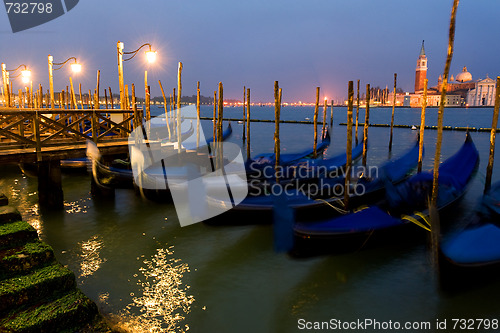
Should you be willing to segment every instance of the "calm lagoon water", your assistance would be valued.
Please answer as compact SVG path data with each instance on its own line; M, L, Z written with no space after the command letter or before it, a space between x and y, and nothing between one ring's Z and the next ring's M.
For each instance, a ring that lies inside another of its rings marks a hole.
M25 177L16 166L1 166L0 188L21 211L25 219L37 228L42 239L54 248L57 258L75 272L79 287L98 304L102 312L120 319L122 326L138 332L152 330L204 332L299 332L298 321L360 320L431 322L434 331L436 320L447 320L450 328L452 318L500 318L500 281L451 295L440 292L426 241L409 243L399 240L376 248L343 255L330 255L298 260L273 251L272 226L209 226L202 223L180 228L173 205L145 201L130 190L117 190L114 200L96 202L91 198L89 174L64 174L63 181L65 212L40 214L37 203L37 180ZM452 215L447 216L443 229L444 235L466 223L482 192L489 145L489 132L471 133L480 152L481 164L470 189ZM492 109L445 109L444 125L484 127L491 127ZM283 151L293 152L313 145L313 125L287 124L281 128L281 142ZM378 165L388 158L389 128L370 128L369 165ZM274 123L252 123L252 153L272 151ZM462 145L466 133L457 131L444 131L442 160L451 155ZM416 131L395 128L393 157L411 146L416 137ZM330 156L345 150L346 126L333 125L332 143L326 154ZM294 120L312 119L313 107L283 107L281 119ZM419 125L420 109L396 109L395 124ZM436 131L428 130L425 134L426 155L423 168L432 168ZM371 123L390 123L391 108L371 108ZM252 117L271 120L275 112L270 107L252 107ZM233 123L232 142L242 143L242 125ZM334 124L346 121L346 108L334 108ZM241 117L242 108L224 108L225 117ZM427 125L436 125L437 109L433 108L427 111ZM493 181L500 179L500 163L496 162ZM205 116L212 115L212 108L208 106L202 109ZM202 123L207 132L211 134L211 122ZM364 109L360 109L360 118L364 121Z

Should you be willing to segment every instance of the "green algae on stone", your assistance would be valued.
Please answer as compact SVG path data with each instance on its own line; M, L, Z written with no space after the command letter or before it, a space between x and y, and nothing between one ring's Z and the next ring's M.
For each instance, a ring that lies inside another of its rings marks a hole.
M27 243L23 246L1 251L0 252L0 279L5 278L25 272L32 269L50 264L54 261L54 254L52 249L49 245L38 240Z
M29 274L14 277L0 282L0 312L3 312L16 306L20 306L24 304L32 304L50 296L55 293L68 290L76 286L74 274L68 269L59 264L55 264L35 270Z
M18 221L0 225L0 250L9 247L13 247L24 244L24 243L38 239L38 235L35 229L30 225L26 222Z
M0 322L0 326L8 331L28 333L33 332L74 332L79 331L79 328L92 321L98 313L97 306L79 290L75 290L61 297L46 303L33 307L28 307L18 312L11 312Z

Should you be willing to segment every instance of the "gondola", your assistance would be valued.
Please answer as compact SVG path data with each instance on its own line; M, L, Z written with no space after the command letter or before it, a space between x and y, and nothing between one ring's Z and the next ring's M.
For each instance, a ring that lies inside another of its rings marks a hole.
M477 208L473 219L465 228L453 234L440 244L439 251L439 265L441 282L444 287L464 287L471 283L480 280L483 284L488 278L497 277L500 270L500 227L499 223L500 211L500 181L492 186L488 192L484 194Z
M276 161L276 157L274 153L265 153L254 156L245 162L245 168L247 172L247 175L253 175L262 179L261 175L265 174L264 169L274 168ZM299 163L301 160L313 158L314 150L312 147L301 152L280 154L280 158L279 165L282 167L290 166ZM316 154L320 157L329 146L331 141L329 130L326 128L322 136L322 141L316 145Z
M432 182L433 176L431 172L422 172L411 177L397 186L392 186L387 182L386 199L375 205L352 212L348 214L315 222L306 221L295 223L293 228L295 236L295 253L308 252L338 251L340 252L356 250L395 235L401 235L405 230L411 235L421 234L417 231L428 229L426 216L429 212L426 208L428 198L432 190ZM439 169L439 187L437 205L438 211L448 207L462 197L477 168L479 161L479 154L469 134L467 134L465 142L459 151L442 163Z
M320 176L307 181L303 178L298 179L298 186L294 187L281 183L289 206L294 209L298 218L327 215L331 215L333 211L332 206L340 202L343 198L343 188L345 181L344 175L332 178L327 177L327 172L322 172ZM386 183L397 184L406 178L416 168L418 161L418 142L399 158L386 162L379 170L378 177L369 178L362 174L359 179L353 179L354 184L351 189L352 202L363 202L369 198L383 196ZM259 195L249 195L242 202L232 209L232 213L244 213L248 216L256 215L263 218L253 220L271 223L271 215L274 205L274 198L272 194L276 194L272 187L269 192ZM309 162L315 166L329 166L321 170L343 170L346 163L346 152L329 159L314 161ZM230 203L211 196L208 200L209 204L218 207L231 208ZM353 148L352 157L354 161L361 157L363 146L362 142L357 146ZM358 194L355 190L355 186L363 186L364 190ZM309 169L310 174L314 175L320 172ZM335 186L339 186L339 193ZM277 186L275 190L281 190ZM250 187L254 186L250 182ZM256 192L261 188L256 188Z
M111 163L111 165L105 165L98 159L94 159L96 176L100 184L108 187L119 188L133 188L134 184L134 176L132 171L130 162L120 160L116 160ZM230 122L227 127L223 132L223 140L225 140L231 136L232 132L232 127ZM162 168L159 164L158 166L152 166L149 168L150 178L154 177L159 171L155 169ZM192 125L190 130L182 135L183 138L187 138L187 134L192 133ZM207 145L213 142L213 138L206 139ZM164 178L162 174L160 178Z

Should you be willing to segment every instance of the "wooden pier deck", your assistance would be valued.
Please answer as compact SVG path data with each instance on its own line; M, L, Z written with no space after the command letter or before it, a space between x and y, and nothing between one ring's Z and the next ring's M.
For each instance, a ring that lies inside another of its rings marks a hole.
M104 154L113 154L126 153L128 149L128 136L137 124L141 124L142 110L137 110L134 114L132 110L87 109L83 110L51 109L26 109L0 108L0 164L26 162L36 162L86 157L86 144L87 140L95 142Z

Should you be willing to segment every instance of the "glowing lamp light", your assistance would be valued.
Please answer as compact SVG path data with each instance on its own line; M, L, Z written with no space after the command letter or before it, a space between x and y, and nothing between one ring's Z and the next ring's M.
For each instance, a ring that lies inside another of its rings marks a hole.
M25 83L25 84L30 82L31 75L31 71L29 70L24 70L22 71L21 72L22 82Z
M21 71L21 74L23 78L30 78L31 76L31 71L29 70L25 70Z
M157 55L157 53L158 52L149 50L149 51L144 52L146 53L146 58L149 63L154 63L156 61Z
M81 72L82 66L81 68L81 64L77 63L73 63L72 65L71 63L71 68L74 73L78 73Z

